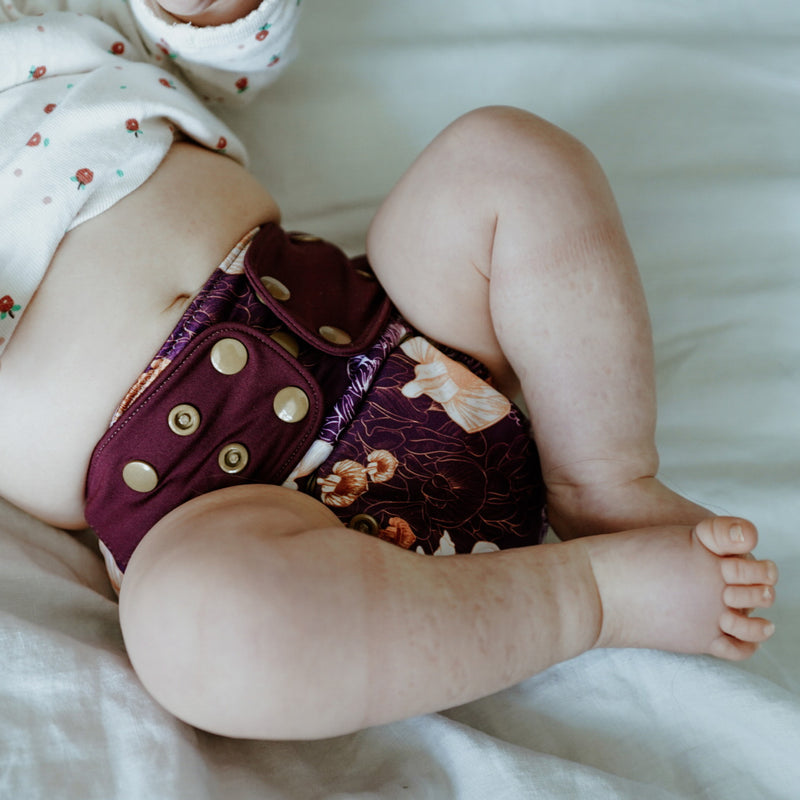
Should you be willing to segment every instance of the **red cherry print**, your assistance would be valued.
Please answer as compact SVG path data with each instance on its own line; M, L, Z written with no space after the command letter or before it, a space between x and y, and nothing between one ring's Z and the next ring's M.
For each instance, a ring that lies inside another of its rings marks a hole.
M123 42L118 41L111 45L110 53L116 55L123 55L125 51L125 46Z
M173 53L168 43L162 38L156 45L164 56L166 56L171 59L175 59L177 56L177 54Z
M236 81L235 85L237 89L240 94L247 90L249 86L249 82L247 77L242 77Z
M217 142L216 149L222 151L226 149L228 144L227 139L222 135Z
M268 67L272 67L276 65L279 61L281 56L277 55L273 55L269 63L268 62Z
M139 134L142 133L139 126L139 123L136 119L132 118L126 121L126 127L127 131L132 132L138 138Z
M257 41L264 41L268 37L269 33L269 28L272 26L268 24L260 28L256 36Z
M29 73L29 77L32 79L39 79L43 77L46 73L46 67L42 65L37 67L32 67Z
M83 188L88 184L91 183L94 177L94 173L89 168L83 168L78 170L72 180L77 182L79 190Z
M43 108L44 112L48 114L52 113L55 109L57 107L55 103L49 103Z
M175 89L176 88L173 83L169 80L165 78L160 78L159 83L163 86L167 88Z
M0 298L0 319L4 319L7 315L14 319L15 317L14 311L21 311L22 306L15 303L12 297L8 295Z
M41 134L39 132L35 132L27 142L27 146L32 147L38 146L42 140Z

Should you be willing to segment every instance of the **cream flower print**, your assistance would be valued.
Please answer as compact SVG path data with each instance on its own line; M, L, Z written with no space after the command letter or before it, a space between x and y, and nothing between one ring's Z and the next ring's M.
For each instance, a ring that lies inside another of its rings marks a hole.
M318 480L322 500L327 506L344 507L351 505L367 488L367 471L363 466L352 460L346 459L334 464L329 475Z
M404 385L401 390L404 396L414 398L424 394L440 404L451 419L468 433L472 434L490 427L507 416L511 408L509 400L471 372L468 368L448 358L422 337L413 337L400 345L406 355L419 363L415 368L415 379Z
M284 488L298 489L298 480L309 475L317 470L321 464L325 461L333 450L333 446L331 443L318 439L311 446L299 463L283 483Z
M448 531L445 531L440 540L439 545L433 553L434 556L445 556L454 555L456 551L455 545ZM422 549L418 547L418 552L423 553Z
M386 450L374 450L368 455L366 468L367 474L370 480L376 483L382 483L388 481L393 477L398 465L398 460L392 453Z
M393 454L385 450L376 450L367 455L367 467L349 459L336 462L333 466L331 474L318 480L322 501L328 506L345 507L350 505L367 490L368 481L375 483L384 483L393 477L399 462Z
M446 530L440 538L439 545L433 553L434 556L447 556L456 554L456 547L449 532ZM473 554L497 552L501 549L495 543L486 541L476 541L470 552ZM424 554L423 548L419 545L416 549L417 554Z

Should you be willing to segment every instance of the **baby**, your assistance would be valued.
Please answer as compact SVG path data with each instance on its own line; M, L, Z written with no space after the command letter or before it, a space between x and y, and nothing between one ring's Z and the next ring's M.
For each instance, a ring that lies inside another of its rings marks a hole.
M468 702L595 647L650 647L737 660L749 657L775 628L749 612L774 603L775 564L751 558L758 534L746 519L714 517L657 480L654 371L650 326L637 269L606 179L590 152L562 130L520 109L486 108L465 115L434 139L385 200L367 232L367 258L351 258L312 235L283 232L276 200L244 169L245 155L235 135L201 103L231 102L270 82L285 62L300 0L168 0L84 0L77 14L6 0L0 9L0 52L16 54L0 64L0 442L0 494L41 519L70 530L94 526L120 596L120 621L131 662L151 694L180 719L218 734L252 738L320 738ZM540 543L548 521L561 542ZM529 420L508 398L522 394Z

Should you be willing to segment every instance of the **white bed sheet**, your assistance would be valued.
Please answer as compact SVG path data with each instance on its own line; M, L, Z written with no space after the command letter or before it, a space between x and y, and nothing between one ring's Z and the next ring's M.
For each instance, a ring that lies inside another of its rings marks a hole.
M777 559L782 572L775 639L744 666L650 651L600 651L587 654L487 699L448 711L316 743L236 742L201 734L169 718L140 688L125 658L112 598L98 556L82 543L0 503L0 798L80 800L310 798L720 798L800 798L800 403L800 6L792 0L557 0L436 1L307 0L298 59L271 93L231 118L250 145L255 172L280 199L288 226L318 231L357 251L376 205L415 154L448 122L473 106L500 103L522 106L545 116L582 138L598 154L615 188L641 268L654 322L661 410L659 434L665 480L716 511L750 515L763 532L759 553Z

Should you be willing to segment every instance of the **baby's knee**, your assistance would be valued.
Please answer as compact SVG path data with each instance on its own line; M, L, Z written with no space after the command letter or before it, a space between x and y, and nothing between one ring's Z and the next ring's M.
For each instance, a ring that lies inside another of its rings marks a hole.
M598 169L597 161L586 145L563 129L539 116L522 109L506 106L486 106L469 112L456 120L444 133L452 149L476 156L491 170L524 171L525 166L532 166L538 170L580 173L587 171L594 172Z
M286 666L296 663L298 619L303 615L302 595L298 593L295 567L305 555L297 535L310 530L342 527L334 515L314 499L282 487L252 485L220 490L188 501L160 520L141 541L128 564L120 592L120 620L128 656L142 684L165 709L186 722L209 731L231 735L248 735L252 690L263 700L266 716L271 708L283 708L286 699L276 687L287 686ZM220 696L219 685L225 685L225 694Z

